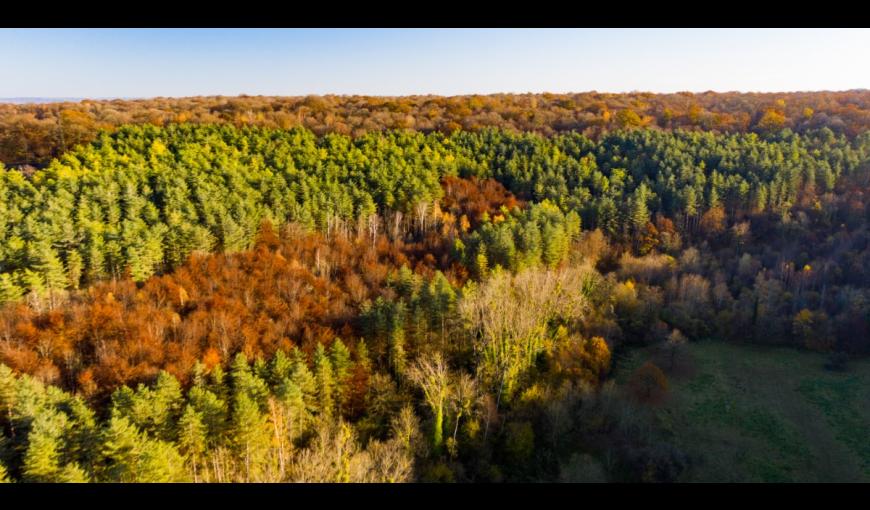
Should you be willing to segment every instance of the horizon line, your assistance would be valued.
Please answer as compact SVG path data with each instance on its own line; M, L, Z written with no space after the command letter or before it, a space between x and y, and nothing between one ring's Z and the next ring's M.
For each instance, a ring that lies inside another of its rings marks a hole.
M595 94L630 95L634 94L665 95L691 94L695 95L712 94L793 94L867 92L870 88L855 88L834 90L828 89L808 90L750 91L735 90L719 91L711 89L699 91L685 90L658 92L640 90L622 91L609 91L595 90L556 92L550 91L502 92L474 92L455 94L414 93L410 94L392 94L338 93L330 92L286 95L278 94L254 94L242 92L234 94L165 95L145 96L104 96L100 97L80 96L18 96L0 97L0 104L37 104L57 102L108 101L118 100L133 101L164 99L223 98L294 98L317 97L340 97L345 98L360 97L383 98L405 98L428 97L451 98L475 96L532 95L572 95Z

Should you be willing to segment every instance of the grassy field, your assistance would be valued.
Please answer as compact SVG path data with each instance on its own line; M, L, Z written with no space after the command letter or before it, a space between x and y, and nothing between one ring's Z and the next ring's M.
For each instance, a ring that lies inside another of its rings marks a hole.
M671 377L668 398L658 407L657 418L674 443L691 457L691 464L681 481L752 482L870 482L870 360L850 361L845 372L832 372L824 369L825 356L796 350L733 345L716 342L698 342L687 347L693 370L688 375ZM619 361L616 381L625 381L631 371L650 357L650 351L638 350Z

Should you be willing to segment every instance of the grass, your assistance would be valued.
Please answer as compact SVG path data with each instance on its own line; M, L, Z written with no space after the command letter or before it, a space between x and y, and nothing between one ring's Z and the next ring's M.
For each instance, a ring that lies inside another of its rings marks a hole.
M852 361L845 372L831 372L824 369L825 355L788 349L733 345L719 342L697 342L686 346L694 368L693 375L671 379L668 399L656 411L659 424L693 461L683 477L684 481L759 482L868 482L870 476L870 360ZM630 372L650 357L650 350L636 350L619 361L616 376L617 382L624 382Z

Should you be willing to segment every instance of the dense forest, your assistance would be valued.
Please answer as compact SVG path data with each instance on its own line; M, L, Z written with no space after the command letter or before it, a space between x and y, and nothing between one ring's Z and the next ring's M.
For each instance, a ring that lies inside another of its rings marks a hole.
M667 398L669 383L693 368L688 345L701 342L780 347L823 353L834 371L870 353L870 245L868 92L790 94L560 95L383 98L201 98L0 107L2 155L0 189L0 481L379 481L677 481L699 461L678 446L653 411ZM619 384L612 375L621 357L640 348L656 353Z
M264 97L260 96L171 98L99 100L43 104L0 104L0 160L8 166L22 165L40 167L77 145L93 141L101 130L112 130L127 124L151 124L159 126L187 122L201 124L228 123L239 127L247 125L278 128L304 127L319 135L334 133L358 137L368 132L410 128L425 133L437 131L449 134L457 130L475 131L487 127L549 135L576 130L592 137L613 129L639 127L668 130L677 128L721 132L749 132L766 133L786 128L799 132L827 127L837 134L856 136L870 127L870 90L840 92L748 93L693 93L659 94L645 93L503 94L444 97L438 96L375 97L351 96Z

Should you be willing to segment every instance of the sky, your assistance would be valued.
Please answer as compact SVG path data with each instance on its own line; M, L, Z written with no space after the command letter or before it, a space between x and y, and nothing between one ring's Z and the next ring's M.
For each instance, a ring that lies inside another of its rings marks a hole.
M444 95L541 92L652 92L707 91L776 92L870 88L870 29L168 29L0 29L0 97L65 97L88 98L218 95L288 95L329 94L398 95L431 94Z

